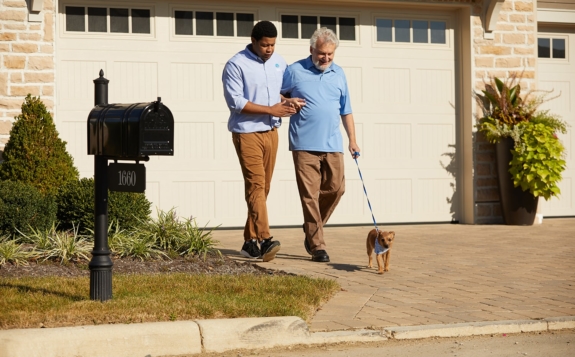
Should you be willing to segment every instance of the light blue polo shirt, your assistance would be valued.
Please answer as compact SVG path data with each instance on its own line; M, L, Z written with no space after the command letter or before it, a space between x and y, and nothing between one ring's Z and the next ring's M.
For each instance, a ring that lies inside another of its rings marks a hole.
M242 110L249 101L256 104L267 106L272 106L280 102L280 91L282 83L282 78L287 66L285 60L279 55L274 52L270 58L265 62L249 49L250 44L244 49L233 56L225 65L222 76L224 95L230 114L228 121L228 130L235 133L249 133L270 130L281 125L281 118L263 114L241 114Z
M281 93L305 99L306 103L299 113L290 116L289 133L289 150L294 151L343 152L343 143L340 129L341 115L347 115L352 113L347 83L343 69L334 63L326 70L322 72L315 68L310 55L308 58L301 60L290 65L284 73L283 82Z

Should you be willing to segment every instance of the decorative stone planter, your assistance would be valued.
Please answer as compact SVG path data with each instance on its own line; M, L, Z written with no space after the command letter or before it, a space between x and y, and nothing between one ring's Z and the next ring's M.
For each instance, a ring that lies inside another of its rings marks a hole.
M524 191L519 187L514 187L511 175L509 172L509 164L512 159L512 151L514 144L513 138L504 138L496 144L496 155L500 197L501 210L506 225L533 225L537 213L538 197L533 196L529 191Z

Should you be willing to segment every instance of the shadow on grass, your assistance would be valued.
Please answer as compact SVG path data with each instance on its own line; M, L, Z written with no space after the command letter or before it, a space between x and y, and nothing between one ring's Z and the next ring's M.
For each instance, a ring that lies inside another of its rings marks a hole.
M72 301L81 301L88 300L88 296L76 295L68 294L48 289L40 288L36 288L20 284L0 283L0 296L2 290L6 288L13 288L17 289L19 293L41 293L45 295L49 295L61 297L66 298Z

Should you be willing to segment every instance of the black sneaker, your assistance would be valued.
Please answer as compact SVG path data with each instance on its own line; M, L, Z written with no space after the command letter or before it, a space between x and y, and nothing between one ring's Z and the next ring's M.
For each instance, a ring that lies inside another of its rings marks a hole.
M271 238L265 239L261 245L261 250L262 254L263 262L267 262L273 260L275 257L276 253L280 250L281 246L280 242L278 241L272 241L273 237L269 237Z
M312 251L306 236L304 236L304 247L306 251L309 255L312 255ZM305 234L305 225L304 223L302 227L304 232Z
M329 256L325 250L316 250L312 255L312 261L317 262L328 262L330 261Z
M253 241L245 241L240 252L244 257L249 258L255 259L260 257L261 253L259 248L257 242Z

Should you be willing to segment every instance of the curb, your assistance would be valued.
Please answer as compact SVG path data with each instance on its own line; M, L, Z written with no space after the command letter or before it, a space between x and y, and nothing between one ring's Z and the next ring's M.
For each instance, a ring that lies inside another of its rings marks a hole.
M410 326L385 328L384 331L389 338L401 340L404 339L418 339L434 337L457 337L479 335L495 334L510 333L508 334L527 332L543 332L564 329L575 329L575 316L566 316L536 320L519 320L497 321L462 323L439 325L432 325Z
M307 324L297 316L282 317L223 319L127 324L31 329L0 330L0 357L26 356L31 357L80 357L114 356L118 357L176 355L191 355L212 352L222 352L239 349L261 349L282 346L323 344L349 342L377 342L389 339L420 339L432 337L456 337L491 334L552 331L563 329L575 329L575 316L558 317L539 320L524 320L460 323L456 324L392 327L381 330L351 330L310 333Z

